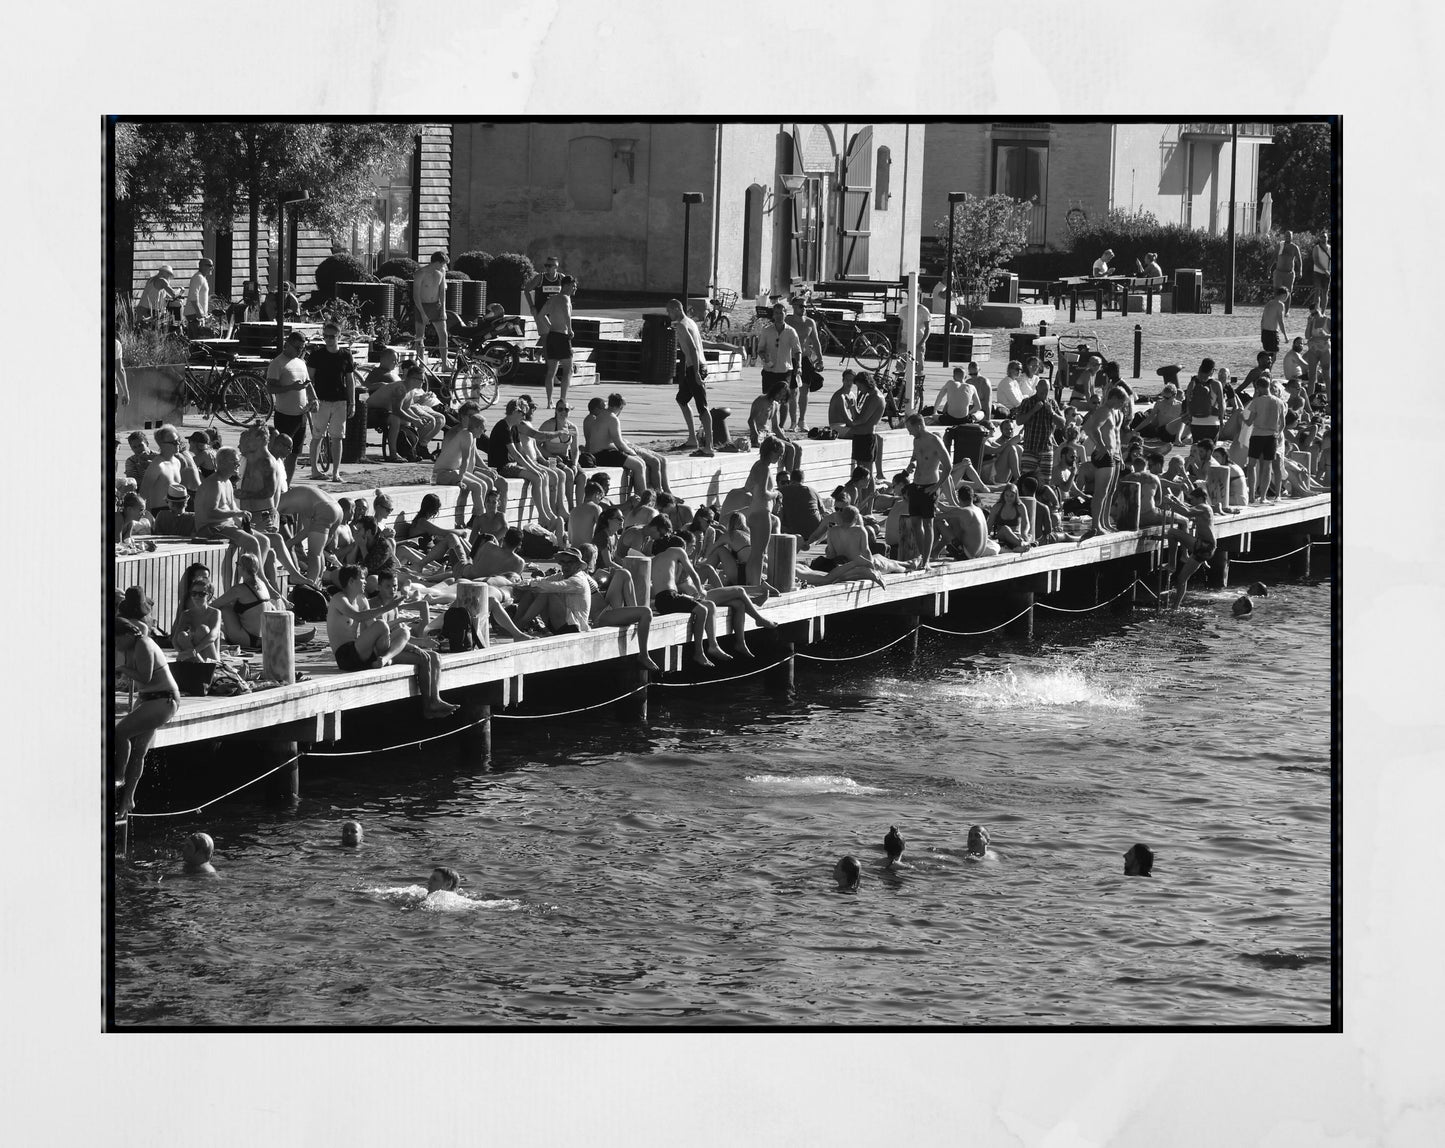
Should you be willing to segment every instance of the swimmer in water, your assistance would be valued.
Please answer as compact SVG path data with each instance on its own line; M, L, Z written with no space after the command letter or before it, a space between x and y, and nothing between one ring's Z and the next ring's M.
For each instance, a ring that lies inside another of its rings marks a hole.
M345 846L359 846L363 837L363 828L357 820L348 820L343 823L341 830L341 843Z
M203 875L218 875L210 860L214 853L214 841L207 833L199 832L190 835L182 845L181 850L184 863L183 872L187 874Z
M1124 855L1125 869L1125 875L1148 877L1152 876L1152 867L1154 860L1154 854L1148 846L1142 843L1135 843Z
M427 887L428 894L440 891L455 892L459 888L461 877L455 869L447 867L435 867L431 873Z
M890 868L898 861L904 850L904 842L894 826L890 826L888 833L885 837L883 843L887 858L887 864Z
M990 836L986 829L978 825L972 825L968 831L967 844L967 857L982 858L987 855Z
M861 868L857 859L850 855L846 855L836 863L833 875L841 891L857 891L860 882Z

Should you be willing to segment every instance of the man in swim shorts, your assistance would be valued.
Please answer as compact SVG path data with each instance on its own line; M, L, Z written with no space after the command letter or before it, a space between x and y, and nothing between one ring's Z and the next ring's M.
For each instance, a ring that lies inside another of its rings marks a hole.
M1266 500L1286 415L1286 402L1272 392L1268 376L1255 380L1255 396L1244 413L1243 420L1251 429L1248 447L1248 454L1251 484L1251 502L1258 503Z
M428 266L418 270L414 278L412 294L416 317L415 336L418 355L424 353L426 328L429 324L437 333L440 358L439 372L445 373L447 369L448 336L445 307L448 258L444 252L436 251L432 255Z
M553 381L560 377L560 399L566 400L573 362L572 297L575 293L577 284L574 277L564 274L560 280L560 291L549 298L536 316L539 330L543 334L546 363L544 382L546 405L550 408L553 403Z
M319 579L324 568L325 551L333 543L336 532L344 517L340 504L332 496L316 487L304 484L296 484L286 491L277 502L280 515L294 517L296 521L295 537L304 547L307 577L314 582Z
M882 481L885 477L882 467L881 450L875 449L880 445L875 432L878 421L884 416L885 404L872 375L865 371L855 374L855 384L858 394L856 413L842 436L852 439L851 459L856 466L873 466L878 480Z
M454 524L460 528L467 524L465 508L470 494L474 516L481 512L486 494L492 490L493 474L480 459L476 444L477 438L485 426L476 402L466 401L457 409L457 425L445 436L434 461L432 480L434 485L457 486L459 490L454 517Z
M679 355L675 378L678 386L676 400L682 412L687 430L687 439L683 445L684 449L694 450L699 457L713 457L708 395L703 376L705 365L701 335L696 322L687 315L680 299L669 299L667 309L676 338ZM693 421L694 406L698 417L696 430Z
M939 486L950 467L949 455L939 440L925 425L921 414L913 413L906 418L905 427L914 440L912 462L913 478L904 489L908 504L906 523L915 540L914 569L924 569L932 558L935 536L935 516L937 512Z
M716 606L711 600L689 597L678 590L678 570L684 571L695 584L701 582L686 552L686 541L676 534L656 539L652 547L651 580L653 599L652 606L657 614L690 614L689 634L692 644L692 660L701 666L711 667L718 661L731 660L731 656L721 650L716 641Z

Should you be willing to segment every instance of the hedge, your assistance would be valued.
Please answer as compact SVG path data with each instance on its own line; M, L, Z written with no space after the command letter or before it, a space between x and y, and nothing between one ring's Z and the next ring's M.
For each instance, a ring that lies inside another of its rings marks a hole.
M494 257L487 269L486 280L488 286L487 295L488 301L501 303L509 315L521 313L521 296L523 284L536 272L528 255L517 253L503 253Z
M376 278L368 272L362 263L350 255L342 254L328 256L318 266L315 273L317 289L316 295L322 302L335 297L336 285L343 282L373 282Z
M420 268L419 264L412 259L403 257L386 261L377 269L377 276L383 279L394 276L409 281L413 279Z
M464 273L474 280L486 280L488 269L493 259L492 254L479 250L475 250L461 253L451 264L456 270Z

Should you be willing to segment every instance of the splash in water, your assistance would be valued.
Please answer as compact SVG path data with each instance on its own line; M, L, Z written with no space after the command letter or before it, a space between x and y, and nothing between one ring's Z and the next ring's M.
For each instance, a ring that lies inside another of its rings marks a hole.
M1053 709L1061 707L1084 707L1120 710L1138 708L1137 691L1134 687L1084 672L1076 664L1043 670L1005 668L980 674L964 681L956 689L956 693L976 705L990 708Z
M764 788L771 793L790 794L840 793L861 795L878 794L886 792L883 788L860 784L845 776L833 775L816 775L793 777L763 774L748 776L746 782Z

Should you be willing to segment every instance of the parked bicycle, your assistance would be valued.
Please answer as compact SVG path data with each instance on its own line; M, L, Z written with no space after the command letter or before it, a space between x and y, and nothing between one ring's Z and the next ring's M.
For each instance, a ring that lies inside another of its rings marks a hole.
M704 318L704 329L706 333L715 335L724 331L730 331L732 325L728 312L737 302L738 292L727 289L716 289L709 301L708 309Z
M450 370L443 376L428 366L424 356L418 355L429 388L449 407L467 401L476 402L482 410L489 408L497 401L499 373L484 353L468 352L463 345L449 348ZM398 343L404 346L409 344L414 347L414 336L398 336ZM512 344L504 344L514 351Z
M838 354L841 363L852 357L864 370L876 371L893 355L893 347L890 339L880 332L863 329L856 321L847 321L846 326L846 336L841 338L834 331L828 317L821 311L809 305L805 307L805 314L814 320L819 333L820 343L825 354Z
M219 418L232 426L244 426L257 422L263 422L272 415L273 404L263 375L249 370L237 370L232 366L233 356L215 350L203 343L191 342L189 346L193 356L199 354L207 360L204 371L199 373L190 363L183 370L180 391L180 407L194 406L199 414L208 419Z

